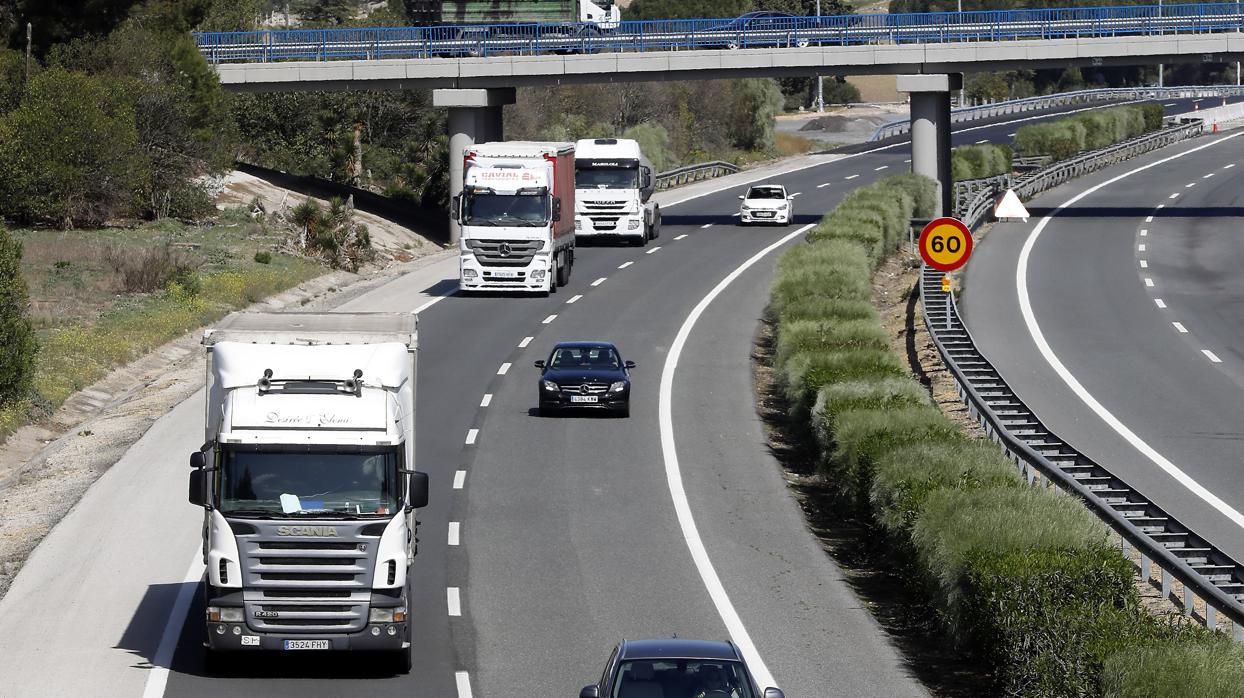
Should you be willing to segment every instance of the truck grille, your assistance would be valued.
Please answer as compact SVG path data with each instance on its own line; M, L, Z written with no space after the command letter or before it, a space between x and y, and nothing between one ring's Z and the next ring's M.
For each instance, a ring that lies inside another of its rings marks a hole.
M544 243L539 240L488 240L468 239L467 243L479 263L484 266L509 267L526 267Z
M627 205L626 201L584 201L582 205L586 214L591 220L595 229L600 230L611 230L616 228L619 219L624 215Z

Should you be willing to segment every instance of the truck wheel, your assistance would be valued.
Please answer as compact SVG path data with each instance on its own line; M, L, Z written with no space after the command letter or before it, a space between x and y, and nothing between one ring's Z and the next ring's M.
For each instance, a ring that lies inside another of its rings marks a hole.
M393 654L397 655L393 659L393 670L400 675L405 675L410 673L413 667L413 647L409 645Z
M661 221L660 213L659 209L655 209L654 211L652 223L652 238L655 239L659 238L660 233Z
M555 284L558 286L565 286L568 282L568 262L565 255L563 255L561 264L557 265L556 270Z

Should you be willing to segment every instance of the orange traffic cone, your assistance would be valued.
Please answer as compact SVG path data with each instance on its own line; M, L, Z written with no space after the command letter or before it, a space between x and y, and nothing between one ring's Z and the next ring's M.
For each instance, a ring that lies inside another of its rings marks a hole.
M1218 131L1218 126L1216 122L1213 122L1212 127L1212 129L1211 133L1217 133Z

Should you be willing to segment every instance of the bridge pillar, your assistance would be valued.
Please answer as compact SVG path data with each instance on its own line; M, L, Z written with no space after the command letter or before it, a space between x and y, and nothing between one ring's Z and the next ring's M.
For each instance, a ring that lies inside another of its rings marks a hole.
M450 196L461 194L463 182L464 150L475 143L503 140L503 105L516 103L515 88L493 88L489 89L437 89L433 91L433 107L448 107L449 162ZM450 244L457 244L460 232L458 222L450 220Z
M938 184L938 200L940 210L935 212L935 216L950 216L954 215L953 200L953 183L951 177L951 137L950 104L951 91L962 88L962 74L918 74L914 75L899 75L897 81L898 91L910 93L912 171L935 180Z

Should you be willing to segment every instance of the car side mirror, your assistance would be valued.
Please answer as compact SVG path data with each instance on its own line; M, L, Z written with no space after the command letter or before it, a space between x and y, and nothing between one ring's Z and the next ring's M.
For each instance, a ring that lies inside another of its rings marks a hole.
M628 360L624 362L624 366L628 369L632 369L636 367L636 363L633 361Z
M450 218L455 221L459 220L460 215L461 195L456 195L451 198L450 213Z
M427 507L429 499L429 477L426 472L412 471L410 473L408 508L414 509Z
M191 504L202 507L206 506L207 497L206 496L206 471L201 468L193 470L190 474L188 492L188 500Z
M545 361L543 360L537 360L533 362L534 367L542 369L546 368L545 367Z
M785 698L784 692L779 688L770 687L764 690L763 698Z
M739 194L738 199L743 200L745 200L745 196L744 195L740 195Z
M206 459L205 455L201 450L190 453L189 464L192 469L203 469L206 465Z
M561 220L562 216L562 203L560 197L554 197L552 201L552 221L556 222Z
M599 698L599 687L596 685L589 685L582 688L579 695L580 698Z

